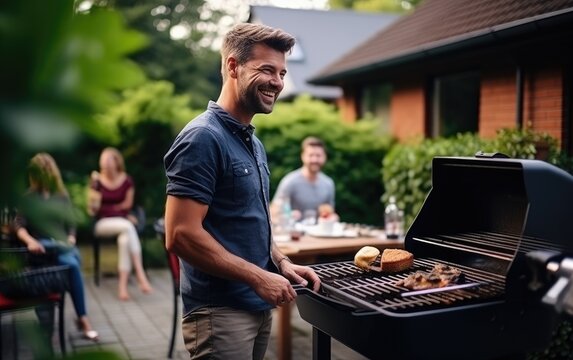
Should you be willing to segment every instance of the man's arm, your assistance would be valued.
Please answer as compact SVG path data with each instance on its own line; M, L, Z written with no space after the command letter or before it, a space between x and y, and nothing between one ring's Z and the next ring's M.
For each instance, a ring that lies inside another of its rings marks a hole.
M282 275L294 283L299 284L305 287L310 283L314 291L318 291L320 288L320 279L310 267L293 264L291 260L281 252L273 241L271 251L273 261Z
M296 293L287 279L282 276L267 271L229 252L204 229L202 224L208 210L208 206L191 199L168 195L166 205L165 219L166 245L167 250L171 251L188 263L204 272L219 277L244 282L253 288L259 296L270 304L277 305L290 302L296 297Z

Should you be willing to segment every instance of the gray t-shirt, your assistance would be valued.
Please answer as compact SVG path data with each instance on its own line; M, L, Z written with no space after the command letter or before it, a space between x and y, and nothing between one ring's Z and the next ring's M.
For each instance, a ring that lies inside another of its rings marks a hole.
M273 200L274 201L282 197L289 197L292 210L299 210L302 214L306 210L313 210L317 211L319 205L327 203L335 207L335 188L334 181L328 176L321 172L318 174L317 178L314 182L310 182L303 176L302 167L287 174L280 182L275 193Z

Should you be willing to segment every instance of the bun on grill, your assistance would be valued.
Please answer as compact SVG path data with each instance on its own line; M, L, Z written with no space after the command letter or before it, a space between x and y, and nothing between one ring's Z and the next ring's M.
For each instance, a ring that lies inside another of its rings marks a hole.
M414 259L413 254L405 250L399 249L385 249L382 254L380 263L382 272L387 272L391 273L403 271L409 268L413 265Z
M374 247L370 246L365 246L360 249L355 255L354 260L355 265L362 269L367 271L371 270L370 267L376 260L380 254L380 250Z

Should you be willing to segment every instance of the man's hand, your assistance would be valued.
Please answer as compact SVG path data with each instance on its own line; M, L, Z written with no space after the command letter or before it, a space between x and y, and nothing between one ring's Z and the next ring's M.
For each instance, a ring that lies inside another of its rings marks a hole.
M44 246L38 241L34 240L27 242L27 248L30 253L38 254L42 254L46 252Z
M287 279L281 275L266 271L261 274L261 279L253 287L258 295L264 300L270 304L278 306L282 306L289 303L295 299L297 294Z
M320 280L316 273L311 268L307 266L303 266L294 264L289 261L281 261L279 270L283 276L289 280L294 283L299 284L305 287L310 283L312 286L313 291L317 292L320 288Z

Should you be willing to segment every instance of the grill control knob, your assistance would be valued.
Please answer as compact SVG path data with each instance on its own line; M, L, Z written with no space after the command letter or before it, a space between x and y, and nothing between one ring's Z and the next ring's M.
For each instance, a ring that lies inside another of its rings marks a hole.
M535 291L542 287L546 284L547 279L557 277L557 280L542 298L542 302L554 307L557 313L565 313L573 317L573 258L563 257L562 254L550 251L534 251L527 254L528 262L532 271L533 277L529 284L529 288ZM544 269L542 272L541 265Z

